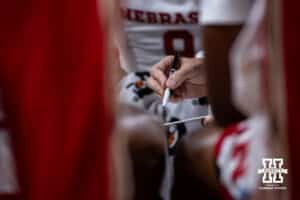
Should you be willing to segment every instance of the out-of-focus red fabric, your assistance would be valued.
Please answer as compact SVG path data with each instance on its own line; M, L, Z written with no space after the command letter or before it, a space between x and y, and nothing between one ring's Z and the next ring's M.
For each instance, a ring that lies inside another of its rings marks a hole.
M105 200L109 199L108 176L108 145L111 123L111 117L105 105L103 92L105 85L104 81L105 37L104 30L99 21L97 0L7 0L1 1L0 12L0 86L3 91L3 96L9 125L11 129L18 170L17 170L20 183L22 200L94 200Z
M286 90L287 129L288 133L288 145L290 165L289 166L290 183L288 187L291 192L291 196L290 199L300 199L299 181L300 173L300 161L299 157L300 151L299 147L300 141L300 128L299 124L300 102L300 81L299 77L300 73L300 61L299 57L300 47L300 26L299 19L300 15L299 11L300 1L287 1L281 0L282 5L283 17L282 21L283 23L282 27L283 37L284 63L284 67Z

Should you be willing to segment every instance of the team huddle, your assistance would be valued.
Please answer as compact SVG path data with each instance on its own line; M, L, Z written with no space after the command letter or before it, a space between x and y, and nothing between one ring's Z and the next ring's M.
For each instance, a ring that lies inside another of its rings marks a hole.
M124 0L120 2L123 20L117 44L120 57L120 64L124 75L119 84L119 101L124 109L117 134L126 138L128 158L130 165L129 170L133 180L133 199L192 199L198 195L202 199L248 199L257 197L256 189L259 185L257 173L262 158L275 152L267 141L276 141L272 135L271 112L269 94L267 69L269 56L268 45L265 35L269 33L264 24L268 19L266 1L238 0L208 1L202 0L173 0L138 1ZM170 100L166 107L166 116L162 104L162 100L166 87L172 90ZM162 128L163 122L175 122L195 117L202 117L202 120L175 124ZM176 53L180 54L180 61L175 72L168 74Z
M99 200L190 200L194 199L221 200L263 200L289 199L290 191L279 189L285 186L282 180L288 172L281 161L276 169L276 161L296 157L286 145L293 143L287 135L288 107L293 107L296 101L289 104L287 92L299 96L294 85L288 90L285 84L288 79L283 72L283 53L282 42L278 1L266 0L83 0L76 1L62 0L44 0L45 4L38 0L11 0L2 2L8 5L1 8L1 28L0 74L0 199L45 200ZM289 181L299 181L290 175Z

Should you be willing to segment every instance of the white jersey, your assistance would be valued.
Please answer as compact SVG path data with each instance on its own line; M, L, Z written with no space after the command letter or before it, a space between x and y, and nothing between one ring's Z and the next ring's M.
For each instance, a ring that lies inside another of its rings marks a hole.
M260 114L252 117L247 120L226 128L220 136L218 141L216 143L214 151L215 160L218 171L219 179L223 188L222 192L224 196L224 199L232 199L237 200L246 199L255 192L259 185L259 177L256 171L261 167L262 159L271 156L269 151L270 147L268 141L270 141L269 135L270 133L270 128L268 116L264 114ZM232 198L226 198L228 194Z
M246 20L248 16L250 10L255 0L202 0L202 2L199 8L201 8L198 10L203 10L201 18L201 23L204 24L211 24L215 25L222 24L231 25L244 23Z
M124 21L123 25L124 35L124 40L120 45L121 66L128 72L147 70L149 70L152 65L160 61L165 55L172 55L175 51L179 51L182 56L192 57L201 50L200 31L200 27L198 23L199 19L199 6L200 0L138 0L122 0L121 8Z

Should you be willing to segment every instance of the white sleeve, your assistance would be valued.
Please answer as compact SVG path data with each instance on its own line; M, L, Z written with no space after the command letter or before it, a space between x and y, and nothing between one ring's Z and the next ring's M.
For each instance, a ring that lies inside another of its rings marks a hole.
M212 24L216 25L221 24L228 24L232 25L244 23L247 18L250 10L254 1L255 0L202 0L202 4L200 6L201 14L200 18L201 24Z

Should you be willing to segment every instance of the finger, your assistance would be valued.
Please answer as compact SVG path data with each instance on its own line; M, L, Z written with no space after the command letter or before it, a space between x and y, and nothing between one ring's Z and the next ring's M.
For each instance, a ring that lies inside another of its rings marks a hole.
M215 123L214 117L210 116L206 116L202 121L202 125L205 127L210 127L214 125Z
M169 56L165 57L151 68L150 73L152 77L156 80L164 87L167 80L165 73L169 68L170 64L171 65L173 58L173 56Z
M174 57L175 56L168 56L164 57L164 58L159 61L161 62L159 62L152 67L155 68L156 68L161 70L165 72L169 69L173 61Z
M165 83L167 79L166 75L165 75L169 68L172 63L173 59L173 56L168 56L164 58L159 62L153 66L150 72L151 76L158 81L161 85L165 85Z
M175 89L180 86L183 82L189 79L197 79L195 80L202 79L201 73L202 74L203 74L201 68L202 70L201 64L202 66L202 61L198 59L194 59L188 58L190 59L184 58L182 58L182 65L175 73L170 76L166 83L167 87L172 88L170 89Z
M163 92L163 89L157 81L151 77L149 77L147 81L147 86L153 90L159 95L162 96Z
M157 81L161 86L162 87L163 87L164 89L165 85L167 78L162 70L161 72L161 69L155 68L154 68L152 69L151 69L150 73L151 77Z
M188 79L189 75L193 73L194 67L192 67L188 65L183 65L183 66L170 76L166 83L166 86L172 89L176 89L178 87L185 81Z

